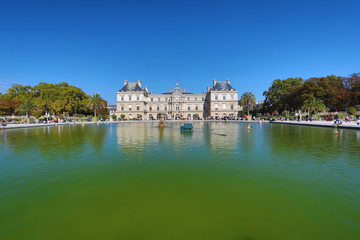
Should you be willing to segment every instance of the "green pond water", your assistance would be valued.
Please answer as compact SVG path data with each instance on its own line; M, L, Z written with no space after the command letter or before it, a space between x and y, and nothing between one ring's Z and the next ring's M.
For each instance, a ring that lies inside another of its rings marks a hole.
M334 129L274 124L252 124L254 131L247 131L247 123L194 122L194 133L181 133L179 129L183 123L168 123L164 130L159 130L156 123L131 123L61 126L0 131L0 239L152 239L219 239L223 240L300 239L360 239L360 130L340 130L340 136L334 135Z

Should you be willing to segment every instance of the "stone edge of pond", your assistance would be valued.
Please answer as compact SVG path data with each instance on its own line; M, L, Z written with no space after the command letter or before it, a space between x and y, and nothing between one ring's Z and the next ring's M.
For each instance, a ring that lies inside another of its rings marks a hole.
M298 122L280 121L271 121L270 123L280 124L295 125L320 127L324 127L333 128L336 126L331 122L318 121L316 122ZM351 129L355 129L360 130L360 124L358 127L355 122L351 122L349 123L343 123L342 125L338 125L338 128Z
M45 124L47 123L29 124L12 124L5 126L0 126L0 130L13 129L25 128L44 127L56 126L65 125L69 125L90 124L94 124L98 123L101 124L105 124L105 122L83 122L79 123L75 123L77 124L71 123L51 123ZM253 123L260 123L260 121L256 120L204 120L167 120L167 122L232 122ZM149 121L143 120L139 120L141 121L116 121L106 122L109 123L157 123L160 121L156 120ZM268 121L263 121L263 123L268 123Z
M49 123L47 124L43 123L40 123L36 124L12 124L5 126L0 126L0 130L14 129L25 128L43 127L48 127L64 125L80 125L83 123L75 123L77 124L71 123ZM97 122L82 122L85 124L94 124Z

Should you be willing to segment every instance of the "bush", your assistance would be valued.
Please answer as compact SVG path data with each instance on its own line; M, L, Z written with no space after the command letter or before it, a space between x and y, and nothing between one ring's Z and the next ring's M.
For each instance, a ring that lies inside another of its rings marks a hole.
M256 113L256 117L259 118L261 117L261 113Z
M348 114L352 115L356 115L356 109L353 107L349 107L347 113L348 111Z

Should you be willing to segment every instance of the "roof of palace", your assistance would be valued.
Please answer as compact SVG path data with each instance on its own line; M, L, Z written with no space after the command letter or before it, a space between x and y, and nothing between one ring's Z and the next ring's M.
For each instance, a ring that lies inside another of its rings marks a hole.
M141 88L138 84L137 82L129 82L120 90L118 91L121 92L136 91L145 91L145 89Z
M235 90L230 84L225 81L218 81L215 86L210 90L215 91L228 91Z
M176 87L170 92L162 93L165 94L181 94L179 93L186 94L192 94L194 93L186 92L182 91L179 87L179 85L180 84L176 83Z

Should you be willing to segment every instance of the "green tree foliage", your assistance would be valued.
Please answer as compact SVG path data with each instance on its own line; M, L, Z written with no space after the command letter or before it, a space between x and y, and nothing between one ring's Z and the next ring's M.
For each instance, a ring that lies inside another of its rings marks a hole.
M25 100L17 109L17 111L21 111L26 113L26 117L29 117L29 113L34 110L36 110L37 107L35 103L31 100Z
M264 106L270 111L282 111L286 109L288 110L295 106L299 106L299 102L303 103L299 98L299 93L303 84L303 78L289 78L282 80L280 79L274 80L268 91L264 91L263 96L265 96ZM297 99L292 97L298 95Z
M96 117L96 109L101 108L99 107L104 107L104 101L100 95L96 93L97 94L92 94L94 95L90 97L88 101L90 105L91 105L94 110L94 117Z
M326 107L323 101L317 98L313 97L304 101L304 105L303 105L302 109L311 113L313 113L321 111L325 111L326 109Z
M41 82L33 87L29 86L24 86L17 84L12 85L5 94L0 95L0 100L10 100L17 101L22 103L28 100L32 100L37 107L37 115L45 114L46 112L51 113L61 114L64 112L71 114L77 113L84 114L92 114L93 108L92 110L93 105L89 107L89 100L90 96L85 93L82 89L74 86L72 86L65 82L54 84ZM104 107L102 115L108 115L108 111ZM4 112L5 111L1 110L0 111ZM7 109L5 112L7 113Z
M29 100L34 98L34 94L31 86L23 86L18 84L14 84L6 91L8 92L4 94L0 97L3 99L10 99L20 101L22 102L26 100Z
M249 116L249 111L252 104L253 107L256 103L255 101L255 97L253 93L249 92L246 92L242 94L240 101L241 106L243 106L247 108L247 112Z
M300 78L290 78L282 80L278 79L274 81L269 89L263 93L265 100L263 110L267 112L277 111L281 112L285 110L291 111L298 110L303 106L305 100L312 98L317 98L323 101L326 107L330 108L330 110L344 110L349 106L353 106L360 102L360 74L353 74L348 77L344 78L333 75L317 78L311 78L305 81Z
M79 88L68 84L64 82L58 84L40 83L33 88L36 98L35 102L43 112L51 112L60 113L64 112L73 113L83 113L87 112L87 100L88 98L85 93Z

